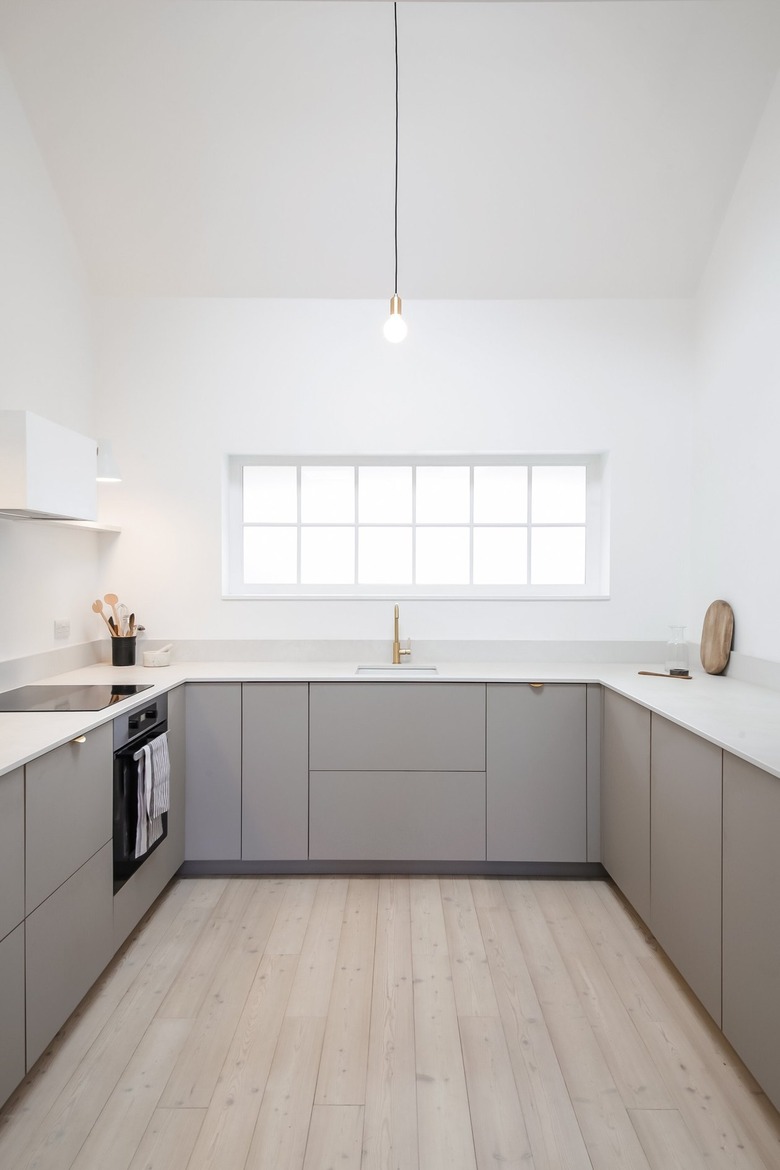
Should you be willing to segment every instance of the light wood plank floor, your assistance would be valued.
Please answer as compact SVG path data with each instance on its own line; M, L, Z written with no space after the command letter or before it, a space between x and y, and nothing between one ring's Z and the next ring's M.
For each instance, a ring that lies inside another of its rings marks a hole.
M634 916L608 883L413 877L187 879L172 884L0 1114L0 1166L5 1170L355 1170L663 1170L775 1170L780 1164L780 1117Z

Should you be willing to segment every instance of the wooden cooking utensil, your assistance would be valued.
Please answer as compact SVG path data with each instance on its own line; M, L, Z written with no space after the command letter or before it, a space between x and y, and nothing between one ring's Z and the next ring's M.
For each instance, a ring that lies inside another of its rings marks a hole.
M92 605L92 611L95 613L100 614L107 626L112 636L113 636L113 631L109 622L103 610L103 603L99 600L95 600Z
M113 613L114 623L118 633L121 628L119 616L116 608L119 602L118 594L113 593L108 593L104 596L104 600L109 606L110 604Z
M640 670L638 673L640 675L678 679L687 679L689 680L693 677L689 674L676 675L667 673Z
M703 668L708 674L721 674L725 669L729 659L733 639L734 617L731 606L725 600L715 600L707 609L704 620L701 638L700 655Z

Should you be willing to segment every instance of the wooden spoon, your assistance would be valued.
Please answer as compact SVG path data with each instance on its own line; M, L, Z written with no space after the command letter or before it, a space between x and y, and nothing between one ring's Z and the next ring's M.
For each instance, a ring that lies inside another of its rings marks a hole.
M92 611L97 614L100 614L107 626L112 636L113 636L113 631L109 622L103 610L103 603L99 600L95 600L92 605Z
M109 593L104 596L104 601L112 608L114 623L118 633L121 629L120 621L116 607L119 601L118 595L114 593Z

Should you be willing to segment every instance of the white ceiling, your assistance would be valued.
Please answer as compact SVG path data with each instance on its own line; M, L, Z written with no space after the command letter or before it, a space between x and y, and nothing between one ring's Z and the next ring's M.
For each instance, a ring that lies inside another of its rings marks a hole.
M106 294L374 298L393 292L393 5L379 0L0 0L0 47L96 291ZM775 0L533 0L505 3L407 0L399 5L400 105L399 290L404 298L647 297L686 296L694 293L780 64L780 4Z

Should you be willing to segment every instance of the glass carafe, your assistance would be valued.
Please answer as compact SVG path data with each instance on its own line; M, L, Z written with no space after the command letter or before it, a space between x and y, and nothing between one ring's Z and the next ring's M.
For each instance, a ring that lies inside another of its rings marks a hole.
M666 649L665 670L672 675L687 675L689 671L689 661L688 648L685 638L685 626L669 626L670 634Z

